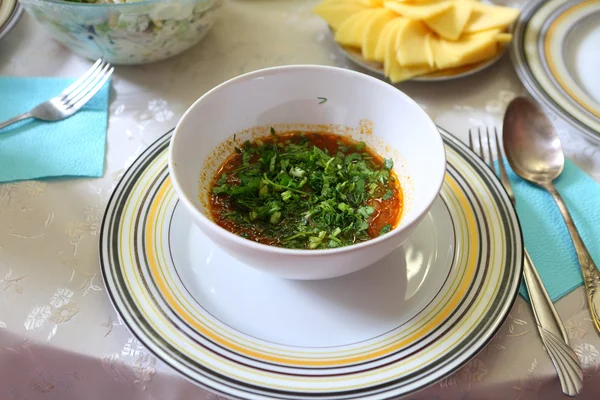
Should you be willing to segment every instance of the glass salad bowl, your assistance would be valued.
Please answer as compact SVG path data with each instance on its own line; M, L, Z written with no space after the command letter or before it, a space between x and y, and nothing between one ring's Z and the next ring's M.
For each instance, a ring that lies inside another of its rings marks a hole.
M113 64L141 64L162 60L183 52L200 41L213 26L217 12L223 0L143 0L139 1L119 0L94 0L87 2L56 0L20 0L25 10L47 29L52 36L75 53L90 59L103 58Z

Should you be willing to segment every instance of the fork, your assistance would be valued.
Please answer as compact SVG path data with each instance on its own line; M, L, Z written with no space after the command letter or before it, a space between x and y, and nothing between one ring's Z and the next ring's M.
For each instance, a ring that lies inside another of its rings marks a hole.
M576 355L571 348L569 340L562 322L526 249L524 249L524 269L523 273L536 323L544 346L557 372L563 393L571 397L576 396L581 390L583 386L583 373ZM503 153L496 128L494 130L496 153L498 157L498 175L495 167L489 131L486 127L487 149L487 161L486 159L481 130L477 129L477 139L480 157L499 178L512 203L516 206L516 200L503 160ZM476 153L471 130L469 129L469 147Z
M45 102L41 103L28 112L22 114L0 123L0 129L19 121L30 118L33 118L46 121L58 121L70 117L82 108L103 86L114 71L114 67L109 63L99 58L90 69L76 81L68 87L60 94Z

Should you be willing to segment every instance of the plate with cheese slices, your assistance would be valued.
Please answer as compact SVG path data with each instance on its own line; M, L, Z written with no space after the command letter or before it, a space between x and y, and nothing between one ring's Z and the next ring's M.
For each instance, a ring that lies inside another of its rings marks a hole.
M597 71L600 62L600 0L545 0L529 2L523 9L521 17L515 27L511 54L516 71L531 94L576 128L595 141L600 141L600 76Z
M519 10L480 2L475 0L324 0L312 10L329 25L334 40L349 60L374 73L384 76L393 84L404 81L436 81L454 79L470 75L491 65L501 57L507 45L512 39L509 28L519 16Z

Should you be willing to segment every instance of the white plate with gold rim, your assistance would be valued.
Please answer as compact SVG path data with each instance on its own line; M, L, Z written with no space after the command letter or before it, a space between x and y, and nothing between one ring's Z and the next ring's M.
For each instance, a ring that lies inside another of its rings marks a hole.
M11 30L15 26L19 19L22 13L22 8L17 0L0 0L0 39Z
M597 70L600 65L600 0L546 0L529 2L522 11L520 19L515 28L511 53L517 73L531 94L589 137L600 142L600 75Z
M293 281L276 278L244 265L219 249L193 224L176 197L167 170L167 153L171 132L156 141L130 167L114 190L104 217L100 241L100 259L106 286L114 305L134 335L159 358L197 384L228 397L252 399L391 399L423 388L454 372L486 345L506 318L518 292L522 268L522 239L518 220L508 197L491 171L467 147L442 129L448 160L447 175L440 194L427 216L405 243L389 256L373 266L344 277L319 281Z

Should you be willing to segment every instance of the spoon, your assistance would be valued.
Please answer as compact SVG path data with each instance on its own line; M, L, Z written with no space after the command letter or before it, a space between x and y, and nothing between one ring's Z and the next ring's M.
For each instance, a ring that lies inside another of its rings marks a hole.
M588 303L593 322L598 332L600 332L600 273L596 267L580 235L563 199L552 183L561 173L564 169L565 159L560 140L548 118L536 104L524 97L517 97L509 104L504 117L503 142L507 160L514 172L522 178L538 185L547 190L555 201L565 221L575 249L584 280Z

